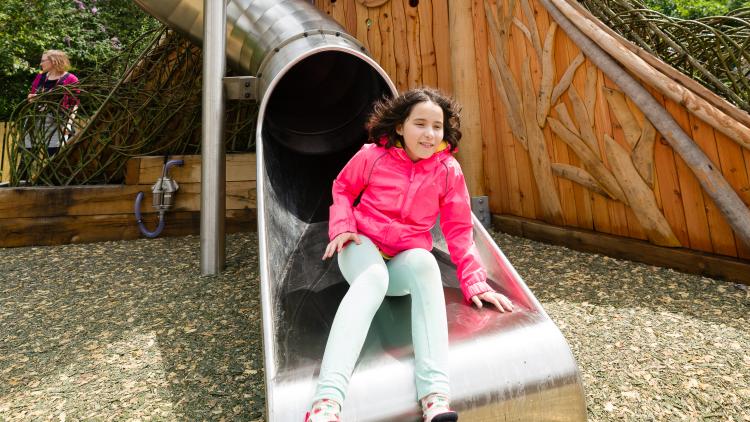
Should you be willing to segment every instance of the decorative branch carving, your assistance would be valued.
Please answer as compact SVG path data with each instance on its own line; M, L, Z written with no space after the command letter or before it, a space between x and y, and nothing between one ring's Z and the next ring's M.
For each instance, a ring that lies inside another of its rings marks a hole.
M556 103L561 95L568 89L572 81L574 76L577 69L585 60L583 53L579 53L573 61L568 67L558 83L555 87L552 93L551 100L552 104Z
M545 41L542 56L542 77L539 95L539 105L536 116L538 125L543 128L546 124L546 118L549 113L551 101L551 92L555 75L554 56L554 41L557 28L557 25L554 21L549 27Z
M615 177L619 180L627 200L635 214L636 218L644 229L650 241L657 245L663 246L676 247L681 245L659 209L652 191L642 179L632 162L629 153L610 136L605 133L605 151Z

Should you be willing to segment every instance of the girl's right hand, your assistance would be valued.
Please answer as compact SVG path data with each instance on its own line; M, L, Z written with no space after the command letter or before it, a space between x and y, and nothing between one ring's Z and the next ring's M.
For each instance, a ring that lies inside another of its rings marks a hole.
M324 254L322 260L333 257L335 252L340 252L346 244L350 241L354 241L357 245L361 244L361 240L357 234L352 232L345 232L336 236L327 246Z

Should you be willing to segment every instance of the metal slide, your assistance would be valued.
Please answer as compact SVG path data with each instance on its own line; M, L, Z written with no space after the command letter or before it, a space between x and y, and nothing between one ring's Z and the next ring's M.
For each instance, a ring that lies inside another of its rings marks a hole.
M227 7L227 57L229 65L246 74L257 76L256 95L260 105L257 132L257 173L258 220L267 411L268 421L301 421L310 403L329 328L338 304L348 288L334 260L320 261L327 241L327 217L332 180L355 151L367 140L363 126L373 100L396 91L387 74L368 56L362 44L344 32L343 28L304 0L229 0ZM578 368L565 339L485 230L475 218L475 238L488 272L496 287L511 297L517 311L503 315L488 308L480 310L464 304L441 234L435 231L435 253L443 269L450 337L450 364L452 403L463 421L585 421L586 407ZM343 416L344 421L420 421L414 380L408 297L387 298L374 320L360 360L352 378ZM203 32L203 0L136 0L145 10L200 44Z

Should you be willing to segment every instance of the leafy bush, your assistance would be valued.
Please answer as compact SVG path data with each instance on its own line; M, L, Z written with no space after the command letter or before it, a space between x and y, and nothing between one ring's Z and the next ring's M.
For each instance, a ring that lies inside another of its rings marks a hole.
M722 16L734 10L744 7L750 7L750 0L645 0L645 5L651 9L662 13L669 16L678 17L684 19L696 19L711 16Z
M74 72L79 78L91 73L100 65L118 53L122 46L128 44L144 32L157 26L157 21L142 11L130 0L3 0L0 4L0 84L3 88L0 98L0 121L6 121L16 105L24 100L34 76L39 70L39 61L43 51L50 49L61 49L69 55Z

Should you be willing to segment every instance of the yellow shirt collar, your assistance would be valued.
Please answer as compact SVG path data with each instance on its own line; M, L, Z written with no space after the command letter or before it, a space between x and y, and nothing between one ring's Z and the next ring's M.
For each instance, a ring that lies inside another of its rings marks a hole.
M440 152L448 148L449 146L448 142L444 141L441 141L441 142L436 149L435 153ZM395 146L403 149L403 146L400 141L396 141Z

